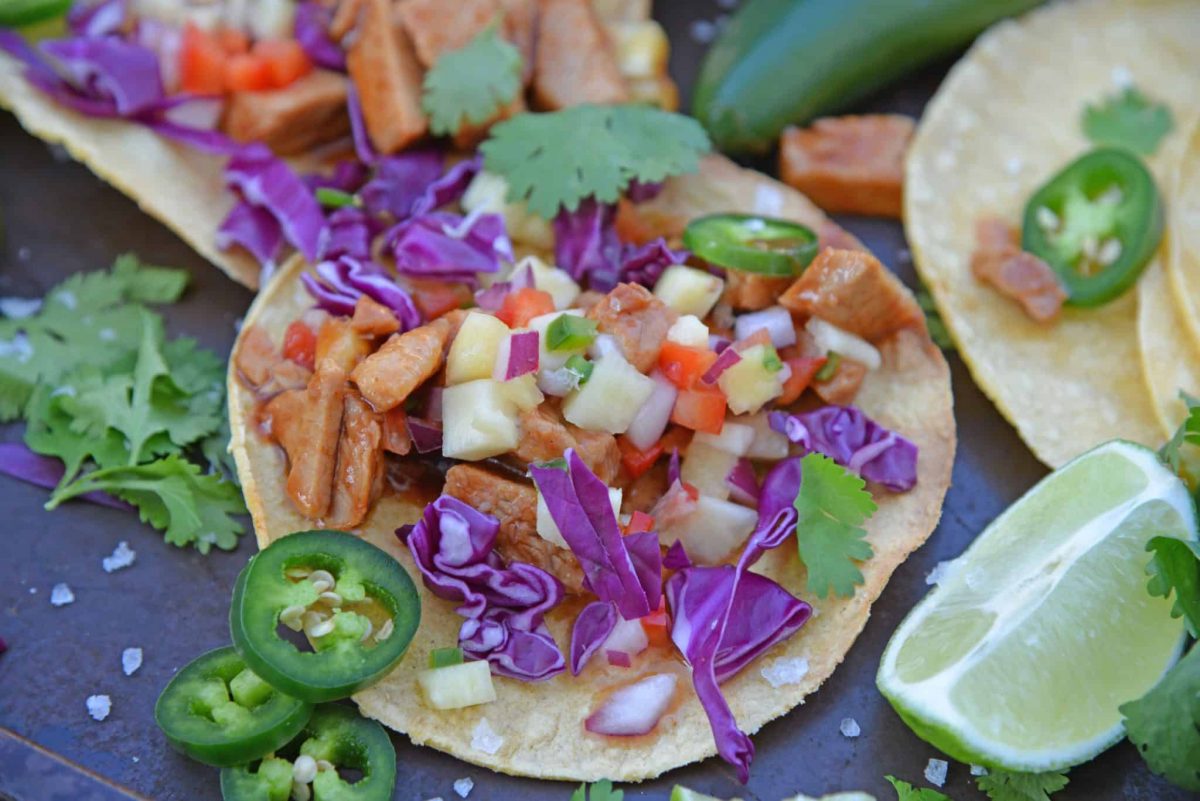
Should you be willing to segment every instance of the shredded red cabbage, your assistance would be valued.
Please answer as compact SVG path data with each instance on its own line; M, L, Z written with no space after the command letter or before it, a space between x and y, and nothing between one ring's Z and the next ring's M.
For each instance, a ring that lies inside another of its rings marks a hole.
M471 182L481 172L483 161L481 155L476 155L471 158L458 162L426 187L412 209L412 215L422 215L436 210L446 205L460 200Z
M422 318L411 297L383 268L369 261L363 261L344 255L336 259L318 263L315 269L316 276L306 272L301 275L302 282L309 293L317 302L317 306L333 314L351 317L358 298L365 294L388 308L395 314L401 325L401 331L416 328L422 324Z
M157 55L147 48L112 37L93 38L76 37L67 39L44 41L40 47L60 76L81 95L94 99L111 102L115 116L130 117L153 108L164 96Z
M475 282L477 273L494 273L501 269L501 260L510 261L514 259L511 243L506 233L503 216L495 214L484 214L469 218L447 212L430 212L400 223L384 234L385 244L393 252L398 273L419 278L433 278L450 281Z
M273 266L284 242L282 229L275 217L267 210L244 201L239 201L222 223L216 234L216 244L223 252L235 246L241 246L253 256L261 265Z
M685 251L672 251L662 238L640 247L620 243L614 225L617 207L588 198L581 202L575 211L561 210L554 220L556 264L571 274L576 281L585 282L594 290L606 292L621 282L635 282L652 288L667 266L684 262L689 254Z
M619 270L619 281L637 283L650 288L655 285L667 267L685 262L689 255L688 251L670 249L664 239L660 238L638 248L627 246L624 250Z
M296 247L311 263L317 261L320 233L326 221L313 194L295 172L282 160L274 156L264 146L251 146L241 150L231 158L225 169L226 184L245 201L270 212L279 223L286 240Z
M75 3L69 11L66 19L68 28L75 36L92 37L101 37L117 33L126 22L127 8L127 0L103 0L105 1L93 4Z
M352 207L346 207L336 210L330 215L320 233L318 248L318 258L322 260L336 259L342 256L347 256L360 261L369 261L371 256L371 243L379 228L372 218L360 209Z
M661 556L656 532L645 532L623 537L609 498L608 487L590 471L573 448L565 452L566 470L531 465L530 473L545 501L552 518L583 568L587 584L600 600L614 603L623 617L628 620L644 617L658 609L662 589Z
M866 479L897 492L907 491L916 485L918 449L915 443L873 421L857 408L830 405L810 412L795 414L771 412L770 426L809 452L819 452Z
M377 160L374 175L363 187L360 194L366 209L374 216L389 216L397 221L408 219L430 185L441 177L443 166L442 154L432 149L415 149Z
M419 418L409 417L407 421L409 432L417 453L424 454L441 451L443 443L443 429L438 425Z
M490 311L497 311L502 307L504 299L510 292L521 289L536 286L530 264L526 263L514 271L509 281L497 281L487 288L475 291L475 304L482 309Z
M396 533L412 553L427 588L437 597L463 604L456 610L465 620L459 632L459 645L467 657L487 660L496 674L529 681L541 681L564 671L565 661L543 620L546 613L564 599L563 587L552 575L532 565L514 561L506 565L493 548L500 525L497 520L446 494L426 507L420 522L399 528Z
M45 489L55 489L63 477L65 470L63 463L57 458L37 454L22 443L0 443L0 473L7 475ZM77 497L99 505L122 510L132 510L134 507L104 492L94 491Z
M328 174L318 173L313 173L302 176L305 183L312 191L323 187L336 189L348 193L356 193L362 188L368 177L370 169L367 165L357 161L348 159L338 162L335 166L333 172Z
M345 51L333 41L328 32L332 14L332 10L313 0L308 0L297 4L293 35L313 63L326 69L342 72L346 71Z
M570 667L573 675L579 675L583 668L598 651L616 627L618 619L618 611L614 603L604 601L595 601L584 607L576 619L572 631L570 650Z

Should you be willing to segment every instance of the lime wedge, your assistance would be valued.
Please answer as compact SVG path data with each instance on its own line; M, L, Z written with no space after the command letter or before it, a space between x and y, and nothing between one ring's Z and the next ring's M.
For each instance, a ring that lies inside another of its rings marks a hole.
M1084 762L1117 741L1123 735L1119 706L1148 692L1179 657L1183 641L1183 621L1170 617L1171 602L1146 593L1147 540L1158 535L1196 540L1196 511L1185 485L1145 447L1115 440L1088 452L1048 476L994 521L948 569L946 577L903 621L886 648L877 678L878 686L909 726L921 737L958 761L1020 771L1054 770Z

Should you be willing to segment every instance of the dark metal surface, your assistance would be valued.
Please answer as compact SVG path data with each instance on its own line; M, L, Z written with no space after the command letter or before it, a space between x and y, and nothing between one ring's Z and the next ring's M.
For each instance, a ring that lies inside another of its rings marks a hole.
M228 643L226 614L233 578L255 547L248 537L236 552L204 555L175 549L129 514L75 502L47 514L43 491L0 477L4 521L0 526L0 634L11 646L0 658L0 725L151 799L218 800L217 773L170 751L152 722L153 701L175 670L203 651ZM630 798L664 799L675 782L715 795L774 801L793 794L862 789L884 799L894 797L882 777L889 773L920 785L926 760L939 755L907 729L874 688L874 675L884 644L903 616L927 591L924 578L939 561L957 556L989 521L1045 473L973 383L957 357L952 357L960 448L942 524L923 548L900 567L875 608L865 631L837 672L807 703L754 737L758 752L750 784L743 788L717 758L626 790ZM7 235L0 253L0 295L38 296L72 272L106 267L119 253L134 250L148 261L187 267L194 279L184 302L171 310L168 326L174 334L189 334L217 351L227 352L250 297L124 197L21 131L10 115L0 116L0 209ZM470 776L476 783L471 798L566 800L570 786L499 776L396 737L400 778L395 799L453 798L453 781ZM1180 801L1193 797L1150 775L1126 743L1071 773L1071 785L1055 798L1064 801ZM72 772L28 747L10 743L0 747L0 792L22 801L57 800L55 787ZM688 84L702 49L688 34L692 21L719 13L710 2L658 3L674 42L673 74ZM913 280L897 223L850 219L846 224L907 280ZM941 76L937 69L872 102L870 109L918 112ZM963 765L952 763L945 791L959 801L981 798ZM122 539L138 552L133 567L107 575L100 562ZM114 706L107 721L88 718L84 700L93 693L109 693ZM120 652L130 645L143 648L146 662L131 678L121 673ZM15 785L21 762L6 759L4 748L24 748L40 768ZM71 585L77 600L70 606L52 608L49 589L59 581ZM837 730L843 717L854 717L863 729L859 739L844 739ZM10 426L0 437L16 440L20 430Z

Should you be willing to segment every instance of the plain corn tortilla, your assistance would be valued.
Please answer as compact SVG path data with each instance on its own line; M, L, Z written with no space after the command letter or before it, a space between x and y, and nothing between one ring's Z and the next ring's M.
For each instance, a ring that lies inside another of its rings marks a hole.
M436 598L426 591L406 548L393 535L397 526L416 521L422 509L386 496L358 532L394 556L417 581L422 597L422 623L404 661L383 682L354 696L362 711L415 741L500 772L551 779L638 781L716 754L708 722L692 691L686 668L676 659L659 665L638 663L635 670L621 670L594 659L578 679L565 674L542 684L496 678L497 701L457 711L435 711L424 704L415 676L426 665L430 650L455 643L462 619L453 612L457 604ZM871 417L911 438L920 447L919 483L907 494L882 493L867 532L876 555L861 565L866 582L850 600L816 600L803 593L804 573L793 546L787 544L765 558L757 568L812 604L818 612L793 639L781 644L723 686L739 724L751 733L797 706L825 680L844 657L868 619L870 607L897 566L928 537L938 522L956 448L948 367L928 336L908 331L883 348L884 367L868 377L857 404ZM232 448L260 547L291 532L315 527L296 512L285 492L285 459L281 450L264 439L254 424L256 399L231 372L229 390ZM654 205L662 213L686 216L753 209L757 201L775 204L779 215L818 227L822 214L800 194L768 178L714 156L706 160L700 174L670 180ZM640 676L668 670L679 674L683 704L661 721L654 735L629 741L586 734L582 726L598 691ZM286 326L313 303L297 278L306 265L294 260L261 292L246 318L246 326L259 325L278 343ZM760 669L799 659L807 659L808 671L797 683L772 688ZM571 619L553 614L548 623L565 654ZM475 734L484 721L504 741L493 754Z
M1079 122L1086 104L1101 102L1130 80L1152 98L1171 106L1178 125L1149 163L1163 188L1168 187L1181 132L1179 124L1200 101L1194 77L1200 73L1200 14L1193 0L1087 0L1053 3L1012 21L1002 22L983 35L946 78L921 121L906 164L905 229L919 274L929 287L974 378L1043 463L1056 467L1105 440L1121 437L1155 447L1162 442L1172 408L1156 403L1147 387L1138 322L1140 291L1132 291L1099 309L1067 310L1055 325L1041 325L1028 318L1017 305L973 277L968 266L978 218L998 214L1018 226L1025 201L1047 179L1092 146L1084 137ZM1152 262L1147 272L1153 281L1161 267Z

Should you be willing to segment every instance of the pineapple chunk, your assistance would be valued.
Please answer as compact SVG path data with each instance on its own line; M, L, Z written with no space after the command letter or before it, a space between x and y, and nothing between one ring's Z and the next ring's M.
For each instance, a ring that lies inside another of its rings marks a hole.
M535 288L546 292L551 295L556 309L565 309L573 303L582 290L566 271L553 266L548 265L540 259L531 256L523 260L515 269L521 269L528 264L533 274Z
M637 21L615 21L607 24L608 31L615 46L618 68L623 76L631 78L652 78L666 73L669 53L669 45L666 33L658 23L651 20Z
M727 421L723 426L720 435L715 435L703 432L697 432L692 439L693 443L701 443L724 451L738 457L747 456L755 437L755 431L751 426Z
M500 319L482 312L470 311L464 320L450 348L446 362L446 385L451 386L492 376L500 346L510 333L508 328Z
M731 554L742 547L757 524L757 510L701 494L692 513L676 519L669 519L659 530L660 543L668 547L677 540L681 541L691 559L699 565L712 565L721 563Z
M764 411L760 413L740 419L741 423L751 428L754 432L754 439L746 454L750 459L776 461L787 458L790 451L790 442L784 434L778 432L771 428L768 414Z
M431 707L441 710L457 709L496 701L497 697L493 683L489 662L482 660L420 671L417 675L417 681Z
M782 370L771 372L764 366L764 359L767 353L767 345L756 345L741 352L741 360L724 371L718 379L718 386L726 396L729 410L734 414L740 414L757 412L762 406L783 393Z
M696 315L686 314L679 317L667 332L667 340L684 346L708 349L709 345L709 329Z
M552 312L532 319L529 323L530 330L538 331L539 337L539 372L545 372L563 367L571 356L576 354L583 355L587 351L586 347L575 350L557 350L551 351L546 348L546 342L547 330L553 321L564 314L582 316L584 311L577 309L567 309L569 310Z
M567 396L562 407L565 420L585 429L616 434L624 433L654 390L656 382L638 371L617 353L611 353L596 361L590 378L584 385Z
M555 241L553 229L549 221L531 213L524 202L507 202L508 188L507 180L497 174L481 171L468 185L461 202L463 209L469 213L481 208L486 213L500 214L504 217L506 230L513 242L529 246L540 251L553 251Z
M551 516L547 504L539 490L537 500L536 531L542 538L563 548L569 548L558 527ZM622 501L622 489L608 488L609 498L615 514L619 518Z
M508 381L501 382L504 393L518 412L530 411L538 406L544 400L544 396L537 385L536 375L530 373Z
M692 484L704 496L724 500L730 496L731 488L725 479L737 463L739 457L727 451L693 439L681 465L680 476L683 481Z
M692 315L701 319L707 316L722 294L725 281L704 271L681 265L674 265L666 269L654 288L654 294L667 305L682 315Z
M443 393L443 455L450 459L477 460L505 453L516 448L519 441L519 431L517 421L517 407L510 396L506 383L486 378L446 387Z
M295 24L296 4L287 0L258 0L247 5L244 22L255 40L291 38Z

